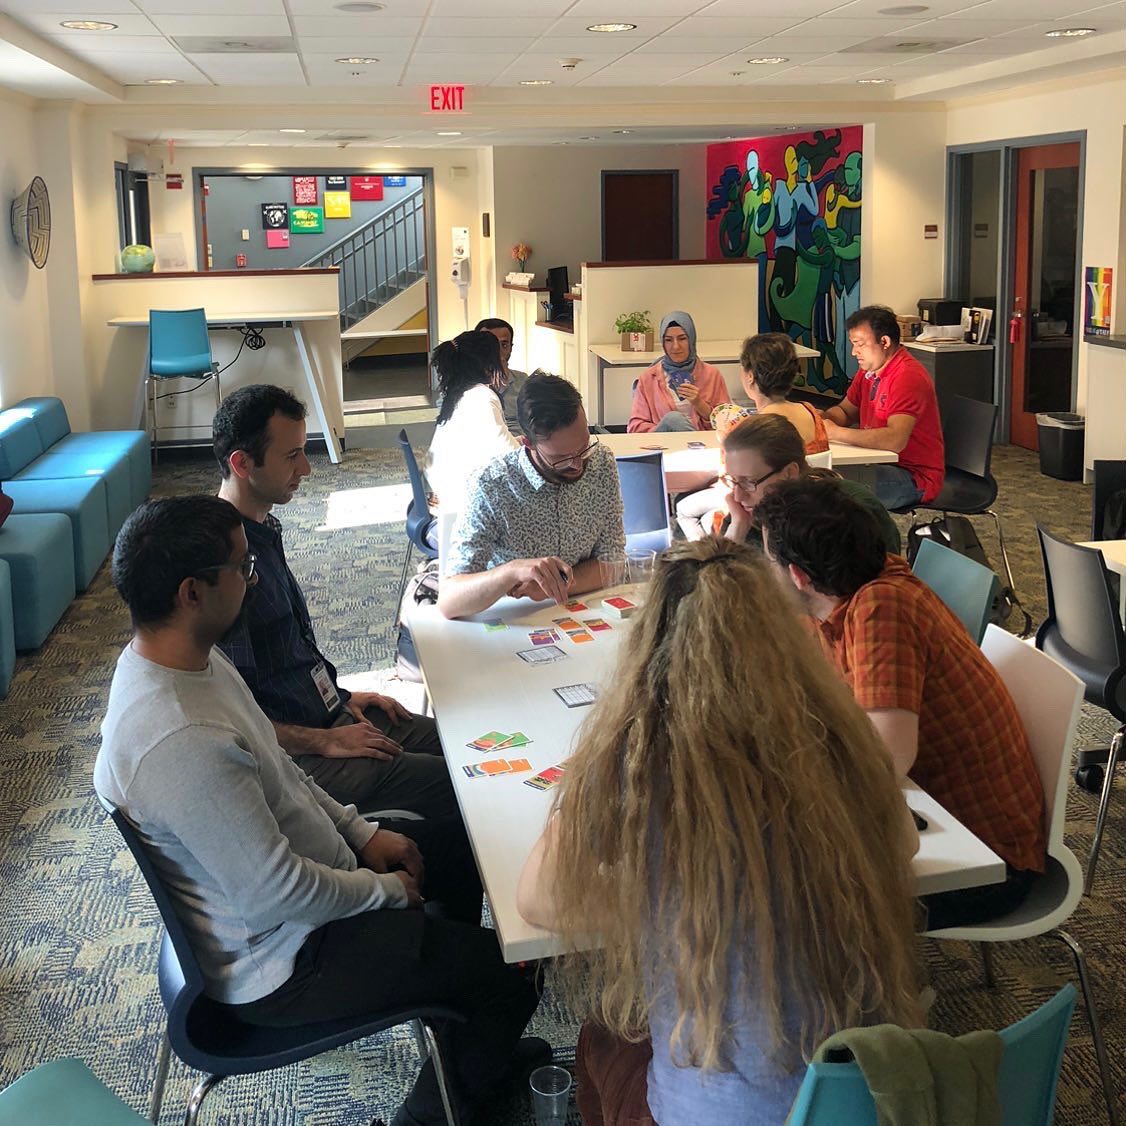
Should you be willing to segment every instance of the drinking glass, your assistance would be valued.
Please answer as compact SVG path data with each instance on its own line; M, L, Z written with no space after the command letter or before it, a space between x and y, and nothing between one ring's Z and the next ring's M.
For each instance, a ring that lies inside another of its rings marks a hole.
M571 1088L573 1083L571 1074L566 1069L553 1065L538 1068L532 1072L529 1081L533 1098L536 1126L564 1126L567 1120Z
M629 581L628 565L626 559L616 560L599 560L600 582L600 589L610 589L621 585Z
M645 585L651 577L654 569L657 556L657 552L650 550L632 550L627 552L627 562L629 582L634 585Z

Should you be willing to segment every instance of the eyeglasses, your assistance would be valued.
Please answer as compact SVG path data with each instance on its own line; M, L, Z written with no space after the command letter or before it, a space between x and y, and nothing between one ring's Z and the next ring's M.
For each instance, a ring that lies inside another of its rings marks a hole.
M745 477L736 477L729 474L722 475L717 479L731 489L738 488L749 495L753 495L761 484L781 471L784 467L780 467L757 479Z
M570 465L578 465L589 459L599 444L595 437L584 449L575 454L560 458L548 458L540 452L537 445L536 452L541 459L550 469L558 469Z
M240 572L245 582L249 585L256 580L257 574L256 570L257 556L252 553L247 553L242 559L236 562L230 562L199 568L198 575L207 572L232 569Z

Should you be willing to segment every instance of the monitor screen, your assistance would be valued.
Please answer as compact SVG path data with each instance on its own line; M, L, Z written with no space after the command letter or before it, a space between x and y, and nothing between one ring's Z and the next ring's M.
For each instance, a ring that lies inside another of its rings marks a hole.
M568 268L564 266L550 268L547 273L547 283L553 304L562 304L563 295L569 290Z

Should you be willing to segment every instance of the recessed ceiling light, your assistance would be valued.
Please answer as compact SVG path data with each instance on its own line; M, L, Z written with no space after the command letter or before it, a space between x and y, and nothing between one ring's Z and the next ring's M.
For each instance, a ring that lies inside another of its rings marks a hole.
M443 137L455 137L462 136L462 131L438 131L436 135Z
M290 134L303 134L307 132L307 130L303 128L281 128L278 132Z
M117 29L118 25L110 22L91 20L67 20L60 23L62 27L73 30L92 31L107 31Z
M528 87L545 86L553 84L553 80L537 79L532 80L520 80L519 85Z
M892 16L901 16L917 14L930 10L927 5L908 4L904 5L895 6L879 10L877 14Z
M145 80L145 84L157 86L179 84L180 80L168 78L153 78Z
M637 25L632 23L597 23L599 24L589 25L586 30L597 33L616 33L636 30Z
M376 64L380 62L379 58L354 56L352 57L344 57L333 60L339 64L350 65L354 66L361 65Z
M781 56L765 56L763 57L753 57L746 60L748 64L757 65L775 65L788 62L790 58Z
M268 143L264 142L249 142L246 147L269 147Z
M746 72L742 71L733 71L729 72L730 76L735 77L741 76Z
M1082 37L1096 33L1097 29L1088 27L1077 27L1049 31L1045 33L1047 37L1060 37L1064 38L1077 37Z
M581 136L577 138L580 141L591 141L599 139L597 135L587 135L585 136Z
M879 85L892 84L892 80L887 78L862 78L856 80L857 84L874 85Z
M626 135L630 134L634 131L630 129L618 129L613 131L613 133L619 135Z
M365 13L381 11L385 8L385 4L373 2L370 0L347 0L347 2L335 4L334 6L337 10L350 13Z

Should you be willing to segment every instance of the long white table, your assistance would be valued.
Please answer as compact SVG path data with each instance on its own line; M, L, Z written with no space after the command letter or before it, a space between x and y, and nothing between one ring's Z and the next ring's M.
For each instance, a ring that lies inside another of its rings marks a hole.
M306 333L306 325L310 322L339 321L339 310L292 310L266 313L259 312L243 313L239 312L205 313L208 326L217 328L247 325L262 327L284 327L292 330L316 416L322 432L331 461L338 464L341 459L341 449L338 436L329 422L324 405L330 384L326 373L315 370L315 352L310 348ZM148 345L146 341L140 377L134 403L134 418L140 420L142 428L147 429L144 390L148 374ZM147 331L149 323L147 316L117 316L108 320L107 324L114 328L143 328Z
M620 434L600 435L600 443L606 445L616 457L648 452L645 447L662 446L669 492L687 492L704 486L721 471L718 437L714 431L694 432L675 431L666 433ZM833 468L845 475L872 484L856 468L879 464L896 463L899 455L889 450L868 449L830 441ZM689 448L689 443L704 443L703 448Z
M519 872L544 826L553 795L524 785L535 773L564 761L571 752L574 736L590 708L566 708L551 689L588 681L607 686L619 643L630 625L611 618L612 631L595 633L593 642L575 646L561 631L559 645L568 657L549 665L528 666L515 653L531 647L527 631L545 626L567 613L553 604L507 599L472 619L448 622L431 606L415 607L408 619L466 828L492 911L504 959L509 962L556 955L563 949L555 935L525 923L516 911L515 896ZM1003 861L929 796L913 787L904 792L908 802L929 822L913 864L920 895L999 882L1006 876ZM468 742L492 730L526 733L532 744L500 755L528 758L532 772L469 779L461 767L495 758L467 748ZM579 619L601 616L601 593L581 597L590 610L570 615ZM491 633L482 623L499 617L509 628Z
M1101 551L1106 568L1121 576L1119 615L1126 623L1126 540L1086 541L1081 542L1080 546L1095 548Z

